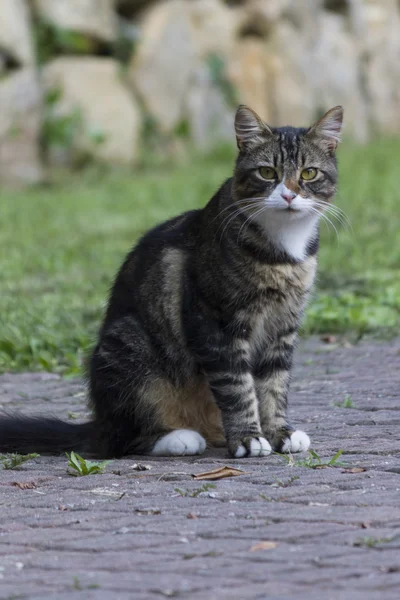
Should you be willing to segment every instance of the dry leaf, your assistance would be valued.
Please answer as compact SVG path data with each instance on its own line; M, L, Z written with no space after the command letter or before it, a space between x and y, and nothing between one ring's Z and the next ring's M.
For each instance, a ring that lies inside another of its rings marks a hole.
M21 489L34 489L36 488L36 484L33 482L16 482L16 481L11 483L12 486L17 487Z
M141 515L157 515L161 514L161 510L158 508L146 508L142 509L135 509L135 513Z
M342 469L341 473L358 473L365 472L366 470L366 468L360 467L351 467L353 468L348 468Z
M232 477L241 475L246 473L245 471L232 467L228 466L223 466L225 467L218 468L214 470L197 474L192 474L193 480L216 480L228 477Z
M188 513L187 516L188 519L197 519L199 518L198 515L197 515L194 513Z
M324 335L320 337L321 341L330 344L336 343L337 339L336 336L330 335Z
M130 467L134 470L139 471L145 471L150 470L153 468L149 465L145 465L141 463L135 463Z
M252 546L249 550L250 552L254 552L262 550L268 550L276 548L279 544L277 542L269 541L260 541Z

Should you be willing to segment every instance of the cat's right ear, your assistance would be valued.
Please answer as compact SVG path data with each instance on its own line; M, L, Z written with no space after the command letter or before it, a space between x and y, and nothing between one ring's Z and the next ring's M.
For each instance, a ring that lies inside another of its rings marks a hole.
M270 129L252 109L244 105L240 105L237 110L235 118L235 129L238 149L242 149L246 145L262 141L262 136L273 133Z

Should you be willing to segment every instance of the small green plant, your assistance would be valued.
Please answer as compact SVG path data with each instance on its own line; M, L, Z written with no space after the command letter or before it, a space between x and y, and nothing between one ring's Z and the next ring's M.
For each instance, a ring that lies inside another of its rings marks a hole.
M324 459L319 456L314 450L310 449L308 452L308 455L306 459L299 460L295 460L292 455L287 456L282 454L289 466L312 468L315 469L327 467L341 466L345 466L345 463L338 461L344 450L339 450L332 458L328 459Z
M209 489L213 489L216 488L216 484L214 484L207 483L202 486L201 487L194 490L188 490L190 489L183 490L180 488L176 488L173 490L183 497L197 497L200 493L208 491Z
M100 587L101 586L95 583L86 585L84 585L80 582L79 578L75 576L76 577L73 577L72 589L81 591L87 589L87 590L92 589L99 589Z
M264 494L259 494L260 498L268 502L272 502L274 499L271 497L267 496Z
M335 402L335 406L343 408L356 408L355 404L354 404L350 395L347 395L343 402Z
M104 473L105 467L111 461L106 461L98 462L90 461L83 458L78 454L72 451L70 453L66 453L68 460L68 467L74 470L68 473L74 476L85 476Z
M391 539L393 538L375 538L371 536L366 536L362 538L360 538L353 543L354 546L361 547L373 548L380 544L387 543L393 540Z
M280 487L284 488L288 487L295 481L300 479L299 476L292 476L285 481L275 478L275 481L272 485L271 483L271 487Z
M11 454L0 454L0 463L5 470L11 470L16 469L24 463L40 456L40 454L34 453L24 455L16 453Z

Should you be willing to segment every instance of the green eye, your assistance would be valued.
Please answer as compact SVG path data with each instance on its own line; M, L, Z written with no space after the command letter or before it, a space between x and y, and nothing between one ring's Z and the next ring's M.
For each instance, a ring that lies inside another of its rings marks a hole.
M276 172L274 168L270 167L260 167L259 172L263 179L264 178L266 180L271 180L275 179L276 175Z
M318 170L314 168L306 168L308 169L304 169L301 173L301 179L308 181L315 179L318 173Z

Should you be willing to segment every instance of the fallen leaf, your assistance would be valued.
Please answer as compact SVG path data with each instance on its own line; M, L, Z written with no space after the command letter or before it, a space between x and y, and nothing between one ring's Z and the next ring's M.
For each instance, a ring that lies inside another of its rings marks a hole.
M199 518L198 515L197 515L194 513L188 513L187 516L188 519L197 519Z
M33 482L16 482L16 481L11 483L12 486L17 487L21 489L34 489L36 488L36 484Z
M330 335L324 335L320 337L321 341L330 344L336 343L337 339L336 336Z
M134 470L139 471L145 471L153 469L151 468L153 467L149 465L145 465L141 463L135 463L130 467Z
M257 543L250 547L249 552L254 552L262 550L268 550L276 548L278 545L278 543L271 541L261 541Z
M228 477L233 477L245 474L245 471L232 467L228 466L224 466L211 471L197 474L192 474L193 480L216 480Z
M341 473L358 473L365 472L366 470L366 468L360 467L351 467L353 468L348 468L342 469Z
M161 514L161 510L158 508L146 508L142 509L134 509L136 514L143 515L157 515Z

